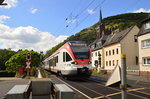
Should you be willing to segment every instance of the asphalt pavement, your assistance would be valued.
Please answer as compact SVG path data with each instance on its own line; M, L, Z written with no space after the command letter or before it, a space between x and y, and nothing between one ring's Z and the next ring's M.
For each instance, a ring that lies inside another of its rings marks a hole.
M0 78L0 99L4 99L3 98L6 94L14 85L19 85L26 84L30 81L26 79L16 78Z
M15 85L27 84L29 81L28 79L14 78L0 78L0 99L4 99L3 98L10 89ZM127 83L132 86L136 88L136 87L139 88L146 87L150 87L150 77L143 76L133 75L127 75ZM96 80L101 80L101 82L102 84L104 80L104 84L107 81L110 75L111 74L106 74L108 75L100 75L102 76L97 75L93 75L90 77ZM78 92L74 92L76 93L75 97L77 97L74 99L86 99L86 97L85 97L79 93ZM150 93L150 90L145 90L145 92ZM84 84L84 82L77 82L80 83ZM54 83L60 83L60 81L56 82ZM78 86L79 89L82 86ZM115 98L115 97L116 96L112 97ZM99 88L102 89L104 88ZM100 89L95 89L98 90ZM74 83L73 81L72 83ZM88 83L90 84L92 83ZM91 85L87 85L89 86ZM76 85L77 87L77 84Z

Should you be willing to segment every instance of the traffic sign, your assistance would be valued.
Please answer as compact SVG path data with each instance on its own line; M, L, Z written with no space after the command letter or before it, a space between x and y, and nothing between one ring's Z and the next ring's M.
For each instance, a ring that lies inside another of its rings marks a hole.
M31 62L26 62L26 65L29 66L30 66Z
M29 62L32 63L32 60L25 60L25 62Z

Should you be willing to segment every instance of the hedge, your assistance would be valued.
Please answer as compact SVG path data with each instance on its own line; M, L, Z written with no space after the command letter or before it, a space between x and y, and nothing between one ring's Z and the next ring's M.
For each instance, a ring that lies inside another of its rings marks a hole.
M15 77L15 74L17 73L12 72L8 73L7 71L0 71L0 77Z

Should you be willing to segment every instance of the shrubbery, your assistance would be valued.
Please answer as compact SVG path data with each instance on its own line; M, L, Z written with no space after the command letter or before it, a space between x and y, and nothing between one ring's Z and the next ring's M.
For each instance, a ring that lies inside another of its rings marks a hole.
M9 72L9 73L6 71L0 71L0 77L14 77L16 73L14 72Z

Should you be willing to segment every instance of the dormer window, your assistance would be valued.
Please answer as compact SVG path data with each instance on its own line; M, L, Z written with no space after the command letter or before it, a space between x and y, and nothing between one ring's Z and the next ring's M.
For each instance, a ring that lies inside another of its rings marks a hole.
M97 44L99 47L101 45L101 41L100 40Z
M150 22L148 22L144 24L144 29L149 29L150 27Z
M96 42L94 45L94 48L98 47L97 46Z

